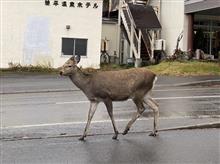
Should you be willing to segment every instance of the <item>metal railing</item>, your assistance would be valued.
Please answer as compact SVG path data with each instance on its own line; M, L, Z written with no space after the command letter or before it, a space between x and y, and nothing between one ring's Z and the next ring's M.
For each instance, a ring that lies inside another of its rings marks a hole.
M141 52L141 38L143 39L144 43L150 58L153 58L154 37L152 33L152 37L151 35L148 31L144 32L143 30L139 29L137 34L136 28L136 24L135 23L132 15L128 5L125 1L126 0L122 0L122 6L120 16L121 14L122 21L124 25L125 29L127 33L130 44L130 48L131 58L134 53L135 58L140 58Z
M126 31L128 35L128 38L130 42L131 49L131 53L133 53L135 57L136 58L140 58L140 51L139 49L140 45L138 44L141 44L139 40L140 40L137 34L136 30L136 26L134 21L130 10L127 3L123 0L122 1L122 9L120 14L121 14L122 21L124 25Z

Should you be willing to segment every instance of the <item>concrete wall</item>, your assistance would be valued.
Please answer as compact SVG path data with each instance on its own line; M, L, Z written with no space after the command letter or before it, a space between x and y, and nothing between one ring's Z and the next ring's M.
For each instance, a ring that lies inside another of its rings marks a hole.
M161 14L160 18L160 22L162 26L161 37L161 38L166 40L166 51L167 55L172 55L174 51L176 46L176 42L178 37L182 30L184 30L184 18L185 20L184 13L184 0L162 0L161 3L161 9L160 14ZM183 38L180 43L179 46L182 50L184 50L183 43L184 38Z
M59 67L71 56L62 56L61 51L62 46L61 41L61 37L78 38L84 38L88 39L87 56L81 58L80 66L87 67L99 67L100 61L100 45L101 37L102 5L102 1L96 0L89 0L85 2L91 2L91 6L87 9L83 0L82 2L84 6L83 8L74 7L76 8L65 7L61 6L62 1L58 0L60 6L53 6L53 0L51 0L51 6L46 6L44 0L37 1L19 0L14 1L3 1L2 4L3 4L1 13L2 21L2 33L1 37L2 41L2 47L1 68L8 67L8 62L19 63L25 65L31 64L35 65L36 64L48 65L49 62L54 67ZM92 7L94 3L98 3L98 8L96 9ZM70 30L66 30L66 25L70 25ZM78 1L73 0L76 4ZM67 1L68 6L70 1Z
M108 23L108 22L103 21L102 28L102 37L100 38L105 39L109 40L108 41L108 54L111 56L115 55L114 54L114 50L118 56L119 54L119 37L120 33L117 22Z

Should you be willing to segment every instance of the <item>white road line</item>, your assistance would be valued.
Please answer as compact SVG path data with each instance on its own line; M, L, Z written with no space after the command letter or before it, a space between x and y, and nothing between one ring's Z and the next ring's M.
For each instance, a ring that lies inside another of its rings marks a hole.
M194 91L201 90L220 90L220 88L183 88L185 89L180 88L178 89L154 89L153 91L159 92L163 92L176 91L193 91L196 90Z
M174 97L165 97L153 98L156 100L163 100L178 99L193 99L208 98L220 98L220 95L212 95L208 96L188 96Z
M183 99L196 99L211 98L220 98L220 95L210 95L208 96L188 96L172 97L162 97L154 98L152 99L159 100L168 100ZM56 102L57 105L70 104L78 104L89 103L89 101L71 101L69 102ZM130 99L129 99L130 101L132 100Z
M7 129L11 129L26 128L43 127L52 126L56 126L73 125L86 124L86 121L78 121L74 122L68 122L54 123L40 124L36 124L24 125L12 126L2 127L2 130ZM175 119L179 119L196 118L212 118L213 116L202 115L200 116L184 116L168 117L160 117L160 120L166 120ZM91 122L93 123L111 123L111 120L95 120L93 121ZM149 118L140 118L136 121L142 121L153 120L153 117ZM117 119L114 121L119 122L127 122L131 120L129 119L118 119L117 121ZM220 116L216 115L215 118L219 118Z
M38 127L50 126L65 125L73 125L82 124L86 124L86 121L79 122L81 121L77 121L75 122L71 122L55 123L41 124L37 124L25 125L13 126L3 127L3 129L10 129L23 128ZM92 121L92 123L100 123L111 122L111 120L96 120ZM130 119L122 119L118 120L115 121L119 122L130 121L128 120ZM148 120L146 119L142 118L144 119L138 119L141 120Z
M57 105L68 104L78 104L89 103L89 101L87 100L83 101L78 101L64 102L56 102Z

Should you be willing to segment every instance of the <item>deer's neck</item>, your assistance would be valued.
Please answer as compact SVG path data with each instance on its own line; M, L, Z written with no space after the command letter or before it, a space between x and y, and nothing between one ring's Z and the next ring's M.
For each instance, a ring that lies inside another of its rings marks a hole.
M72 82L79 88L83 91L85 92L89 86L90 78L91 78L90 76L85 74L78 68L77 67L77 71L73 73L73 74L69 76Z

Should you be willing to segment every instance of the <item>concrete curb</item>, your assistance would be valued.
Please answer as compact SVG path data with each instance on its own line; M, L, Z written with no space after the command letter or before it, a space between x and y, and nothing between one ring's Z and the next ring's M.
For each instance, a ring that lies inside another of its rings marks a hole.
M157 87L175 87L192 86L205 86L220 85L220 79L218 80L208 80L193 82L184 83L172 84L162 84L160 85L161 84L154 86ZM0 93L1 94L17 94L34 93L41 93L58 92L65 92L80 91L80 89L76 88L73 89L50 89L34 90L19 91L3 92L5 91L1 92Z
M171 84L167 84L155 85L158 87L170 87L174 86L174 87L189 86L207 86L216 85L220 85L220 79L218 80L206 80L202 81L190 82L185 83Z
M157 131L165 131L180 130L184 130L188 129L186 130L201 129L216 128L220 128L220 122L213 122L215 123L210 123L200 124L185 126L176 127L168 128L160 129Z

